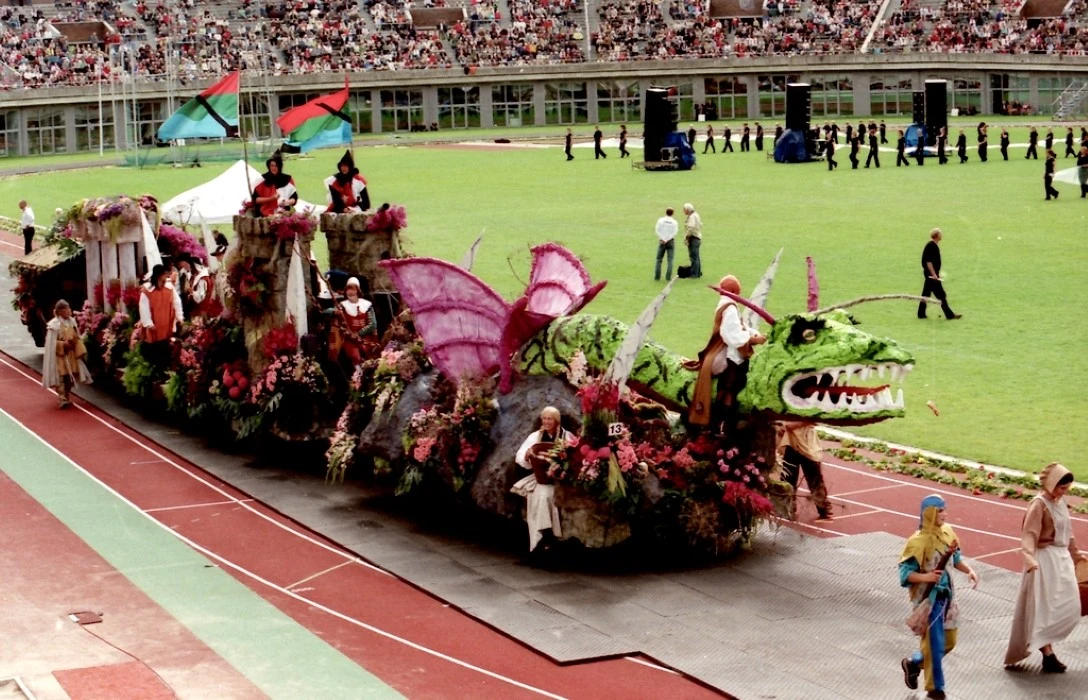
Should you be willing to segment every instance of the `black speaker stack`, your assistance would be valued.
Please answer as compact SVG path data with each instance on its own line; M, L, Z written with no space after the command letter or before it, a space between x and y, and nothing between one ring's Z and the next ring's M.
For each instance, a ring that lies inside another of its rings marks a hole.
M676 131L678 120L678 107L670 98L670 94L667 88L652 87L647 90L644 108L644 160L648 162L660 162L662 158L662 151L667 136Z
M925 117L925 91L914 91L912 105L913 109L912 114L912 123L917 124L924 124L926 120Z
M925 80L925 109L926 141L927 145L935 145L940 130L947 127L948 122L947 95L947 80Z
M809 84L799 83L789 83L786 90L786 129L800 131L807 134L809 129L811 118L811 89Z

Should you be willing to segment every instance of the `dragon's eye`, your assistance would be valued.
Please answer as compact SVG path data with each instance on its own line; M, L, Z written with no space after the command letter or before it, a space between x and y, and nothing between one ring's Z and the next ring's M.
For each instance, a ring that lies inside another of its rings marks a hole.
M810 343L816 340L816 332L812 329L805 329L802 334L803 341Z

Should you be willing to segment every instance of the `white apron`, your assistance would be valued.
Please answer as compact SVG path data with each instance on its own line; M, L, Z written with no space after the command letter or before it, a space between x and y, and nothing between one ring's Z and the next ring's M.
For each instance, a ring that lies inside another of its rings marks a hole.
M1055 524L1055 538L1053 544L1036 550L1036 559L1039 565L1035 578L1034 618L1029 649L1035 649L1064 640L1075 628L1080 618L1080 599L1074 564L1068 549L1071 533L1071 523L1065 501L1056 503L1046 498L1042 498Z

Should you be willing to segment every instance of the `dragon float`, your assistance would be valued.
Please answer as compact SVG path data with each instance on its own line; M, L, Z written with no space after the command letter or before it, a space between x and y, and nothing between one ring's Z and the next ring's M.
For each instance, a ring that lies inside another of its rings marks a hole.
M424 257L382 261L408 308L423 355L418 365L432 365L395 394L370 403L363 422L342 420L342 428L354 429L355 458L400 475L399 493L434 475L479 510L518 519L522 502L508 492L518 475L512 456L544 405L557 405L574 428L582 420L579 442L556 451L548 474L555 480L565 536L591 547L610 546L640 533L672 532L678 542L720 551L734 548L765 515L780 484L775 483L774 424L782 420L858 426L905 415L903 382L915 363L911 355L893 341L866 334L846 309L876 296L820 309L812 261L808 310L775 318L764 309L781 256L777 255L749 298L736 297L748 324L768 323L767 342L754 350L733 422L699 430L685 423L697 376L689 360L646 337L672 286L667 287L631 327L611 317L581 313L606 284L593 282L578 257L561 245L550 243L532 248L532 268L524 294L511 303L470 272L472 267ZM464 419L471 413L482 443L465 458ZM360 385L381 374L383 358ZM469 387L475 387L476 401L469 406Z

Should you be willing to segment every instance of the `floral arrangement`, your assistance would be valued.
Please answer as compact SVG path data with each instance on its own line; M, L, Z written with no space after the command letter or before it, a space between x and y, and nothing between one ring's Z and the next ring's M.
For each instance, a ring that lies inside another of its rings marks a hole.
M277 214L269 220L270 230L281 240L293 241L299 236L309 236L316 229L316 219L307 214L290 212Z
M263 339L262 344L264 355L270 359L285 354L292 354L298 351L299 339L293 323L288 322L283 325L269 330Z
M281 355L274 360L251 386L250 402L282 431L291 434L309 433L320 414L320 408L326 404L326 395L329 388L328 379L317 361L300 353Z
M148 210L155 213L157 222L157 201L149 195L144 195L135 199L125 195L81 200L71 207L64 216L79 238L86 234L86 222L93 222L104 226L113 241L119 237L123 227L134 227L140 224L141 207L154 207Z
M208 265L208 252L202 243L193 235L169 224L164 223L159 227L158 244L160 251L176 258L189 258L198 260L203 265Z
M93 302L96 307L103 307L107 302L111 308L119 308L122 303L130 313L138 314L138 310L141 293L141 287L137 282L123 287L121 281L116 279L105 283L101 281L95 284L92 291Z
M399 231L407 226L406 209L402 206L385 203L375 212L367 222L366 230L369 232L386 231Z
M259 318L265 314L271 297L273 284L273 273L267 265L254 258L237 258L228 269L228 285L235 292L227 297L232 310L240 316L248 318Z
M251 395L246 389L252 390L245 361L240 360L221 365L215 370L216 376L208 387L208 400L222 420L228 423L238 439L243 439L256 434L265 423L265 413L254 408Z
M453 394L452 405L434 405L416 412L410 419L403 435L405 467L396 491L398 496L406 493L428 476L433 474L456 493L474 476L480 460L490 446L490 431L498 412L497 405L492 399L495 383L489 379L475 381L463 380L455 387L451 384L447 385L446 395Z
M376 360L369 360L362 366L370 370L370 381L365 384L368 388L365 397L370 405L372 414L376 415L394 408L407 385L430 366L429 358L426 354L421 338L409 343L401 345L393 344L387 345Z

